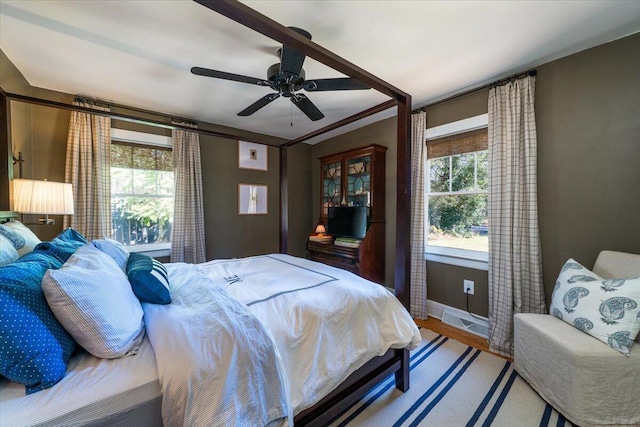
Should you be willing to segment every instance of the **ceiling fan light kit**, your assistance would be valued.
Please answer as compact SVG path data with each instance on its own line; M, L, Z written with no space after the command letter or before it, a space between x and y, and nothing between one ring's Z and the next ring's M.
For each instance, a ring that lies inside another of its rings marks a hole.
M346 90L365 90L371 88L357 80L350 78L336 78L309 80L305 80L306 74L302 67L306 56L296 49L284 45L276 52L281 62L271 65L267 70L267 80L199 67L194 67L190 70L193 74L268 87L277 92L268 94L238 113L239 116L249 116L267 105L281 96L287 98L307 116L313 121L321 120L325 116L306 95L297 92L304 90L308 92ZM288 27L299 34L311 40L311 34L304 30L296 27Z

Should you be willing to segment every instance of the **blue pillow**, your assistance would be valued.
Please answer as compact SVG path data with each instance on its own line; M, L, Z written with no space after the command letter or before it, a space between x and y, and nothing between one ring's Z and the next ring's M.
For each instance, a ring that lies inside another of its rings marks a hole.
M164 265L160 262L146 255L138 253L130 253L128 260L126 270L127 275L133 291L140 301L156 304L167 304L171 303L170 291L167 271Z
M110 239L97 239L92 241L92 243L96 248L110 256L118 265L123 271L126 271L127 262L129 257L129 253L120 242Z
M50 242L43 242L37 245L33 250L44 252L52 255L59 259L62 263L66 262L71 255L73 255L78 248L85 245L85 244L77 242L72 242L60 240L59 238L55 238Z
M57 239L67 242L76 243L78 248L88 243L87 239L81 234L77 231L69 227L58 234L54 240Z
M20 263L23 262L33 262L37 263L41 265L46 269L57 269L61 268L63 263L60 259L50 252L45 250L38 250L34 249L34 251L28 253L19 258L16 262Z
M12 381L26 385L26 395L51 387L64 377L69 359L76 346L75 342L56 319L48 305L41 287L41 281L47 269L44 263L23 260L0 268L0 332L0 374Z
M51 242L43 242L37 245L34 249L52 254L64 263L79 248L88 243L88 241L79 233L71 228L67 228L67 229L58 234Z

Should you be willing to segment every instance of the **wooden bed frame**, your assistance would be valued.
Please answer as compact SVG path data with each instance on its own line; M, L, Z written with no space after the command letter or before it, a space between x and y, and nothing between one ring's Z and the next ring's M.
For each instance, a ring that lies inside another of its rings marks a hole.
M391 98L390 100L318 130L281 144L277 144L257 138L242 138L250 141L278 147L280 151L280 231L279 246L281 254L288 251L287 149L308 139L393 107L397 107L397 170L395 287L395 295L408 310L410 306L410 172L411 96L291 30L235 0L193 0L203 6L279 42L300 50L306 55L350 77L357 79ZM295 425L321 426L330 422L363 396L373 387L391 374L395 375L396 388L404 392L409 389L409 352L405 349L391 349L384 355L371 360L316 405L295 416ZM43 99L16 94L12 94L0 90L0 159L8 168L0 168L0 210L9 210L9 181L12 177L11 158L10 100L108 116L117 119L207 134L237 140L238 136L207 130L194 129L122 113L102 112L91 109ZM110 104L135 112L148 113L148 111L120 105Z

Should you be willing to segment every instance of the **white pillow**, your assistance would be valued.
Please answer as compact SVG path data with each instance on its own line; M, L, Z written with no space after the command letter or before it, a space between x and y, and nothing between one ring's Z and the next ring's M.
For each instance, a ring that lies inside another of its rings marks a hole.
M19 258L19 255L11 241L4 236L4 235L0 233L0 266L8 265Z
M103 239L96 239L91 242L97 248L111 257L126 274L126 270L127 262L129 257L129 253L126 249L121 243L116 240L106 237Z
M607 344L616 350L628 356L634 340L640 330L640 278L628 279L604 279L581 265L573 259L569 259L562 268L554 288L550 309L550 313Z
M12 220L8 222L0 225L0 234L3 234L10 240L20 256L24 255L32 251L37 244L41 243L41 240L27 227L19 221L15 220Z
M116 358L136 354L144 336L143 312L139 301L134 294L127 277L111 257L96 248L90 243L77 250L59 270L48 270L42 281L42 288L48 303L57 319L75 340L90 353L101 358Z

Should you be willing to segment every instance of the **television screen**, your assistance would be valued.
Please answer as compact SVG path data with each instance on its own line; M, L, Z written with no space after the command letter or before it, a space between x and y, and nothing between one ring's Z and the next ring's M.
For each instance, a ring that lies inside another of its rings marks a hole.
M367 206L358 206L356 207L329 207L328 212L328 233L334 236L343 237L350 237L358 239L363 239L367 229Z

